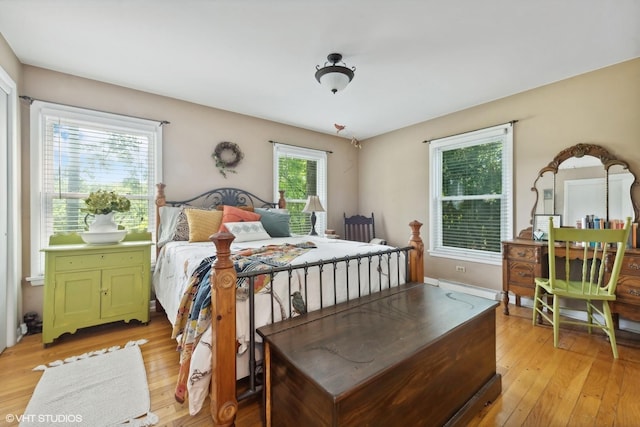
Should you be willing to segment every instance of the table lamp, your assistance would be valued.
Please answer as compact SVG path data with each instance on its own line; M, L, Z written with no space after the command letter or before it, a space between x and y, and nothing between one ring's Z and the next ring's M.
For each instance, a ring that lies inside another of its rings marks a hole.
M312 227L309 235L314 235L314 236L318 235L315 229L316 219L315 212L323 212L325 211L322 205L318 196L309 196L305 206L301 212L307 213L311 213L311 223Z

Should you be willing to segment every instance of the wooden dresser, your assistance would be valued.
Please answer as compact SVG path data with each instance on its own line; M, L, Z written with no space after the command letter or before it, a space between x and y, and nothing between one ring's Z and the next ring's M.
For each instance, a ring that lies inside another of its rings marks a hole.
M536 241L520 238L502 242L503 248L503 292L504 314L509 314L508 302L510 292L515 295L516 305L520 305L520 297L525 296L533 298L535 288L534 277L544 277L548 275L548 243L544 241ZM634 321L640 321L640 249L629 249L625 251L624 263L621 270L616 293L617 299L612 305L612 311L616 314L616 323L619 316Z

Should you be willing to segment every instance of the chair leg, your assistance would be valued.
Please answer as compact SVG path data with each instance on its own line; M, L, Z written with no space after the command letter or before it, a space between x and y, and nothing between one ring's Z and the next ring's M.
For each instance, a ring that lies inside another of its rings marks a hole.
M593 313L592 304L590 300L586 300L586 307L588 326L588 333L590 334L592 333L593 317Z
M535 288L533 304L532 322L533 326L535 326L537 322L536 322L538 315L538 311L540 303L539 304L540 292L540 287L536 284Z
M554 347L558 348L559 336L560 317L559 302L559 298L554 293L553 298L553 311L552 315L553 321L554 346Z
M613 353L614 358L618 360L618 354L615 334L615 330L611 312L608 301L603 301L603 312L605 317L606 329L607 333L608 333L611 346Z

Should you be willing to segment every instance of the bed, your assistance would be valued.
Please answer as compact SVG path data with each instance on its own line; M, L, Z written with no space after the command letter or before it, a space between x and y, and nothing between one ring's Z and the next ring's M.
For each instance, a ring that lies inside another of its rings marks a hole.
M421 224L415 220L411 224L411 238L408 246L401 248L313 236L291 236L286 225L288 218L284 196L278 202L269 202L247 191L233 188L215 189L186 200L168 201L165 195L165 184L158 184L156 200L157 212L157 259L153 277L153 284L157 305L164 308L181 351L181 369L179 383L176 387L176 397L179 401L188 393L190 412L198 412L207 393L211 398L211 414L216 425L231 425L237 411L237 402L261 391L260 377L262 353L260 338L255 335L256 328L397 286L406 282L423 282L423 245L419 233ZM236 380L246 377L246 391L237 395Z

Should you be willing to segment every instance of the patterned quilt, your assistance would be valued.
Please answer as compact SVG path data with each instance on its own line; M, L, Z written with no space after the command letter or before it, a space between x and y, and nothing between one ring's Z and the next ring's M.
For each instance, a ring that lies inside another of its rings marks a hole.
M192 353L200 337L209 327L211 323L211 280L214 273L213 264L216 256L204 258L192 275L181 301L172 333L172 338L179 337L178 350L180 354L180 370L175 394L176 400L182 403L186 397L186 384L189 372L189 365ZM241 273L267 270L277 266L285 266L297 257L316 247L311 241L297 244L269 245L258 248L245 249L232 255L234 266L237 273ZM255 276L254 283L254 293L271 292L269 285L272 277L269 273ZM237 299L247 299L249 292L249 278L238 278L237 285ZM275 299L280 300L278 296L274 294Z

